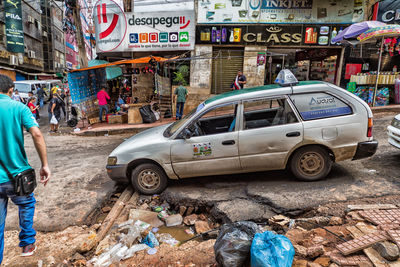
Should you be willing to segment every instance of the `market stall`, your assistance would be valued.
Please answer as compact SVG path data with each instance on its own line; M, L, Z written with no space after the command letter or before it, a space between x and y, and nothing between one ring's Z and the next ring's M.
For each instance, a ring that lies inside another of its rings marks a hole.
M109 123L128 123L132 124L153 122L162 118L160 112L160 106L163 95L170 94L170 85L168 77L164 77L167 73L168 69L164 69L163 66L166 59L158 57L146 57L136 59L119 61L111 63L98 61L93 63L90 67L72 71L68 75L68 81L71 94L71 101L84 115L88 120L90 124L99 123L99 109L97 99L97 93L104 85L111 99L108 102L109 114L103 119ZM114 69L120 69L120 73L117 75L110 73ZM163 103L170 107L171 103Z

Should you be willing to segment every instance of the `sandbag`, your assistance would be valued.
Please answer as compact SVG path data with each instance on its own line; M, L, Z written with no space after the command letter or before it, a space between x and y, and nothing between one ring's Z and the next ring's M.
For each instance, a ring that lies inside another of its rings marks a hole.
M251 267L291 267L295 253L294 248L290 240L286 237L282 235L278 235L268 231L262 233L256 233L252 242L251 249Z
M248 261L250 254L250 249L253 238L256 233L260 232L259 227L255 223L247 221L235 222L237 223L227 224L223 225L220 230L219 235L214 245L214 249L216 260L221 266L232 267L240 267L244 265L246 261Z

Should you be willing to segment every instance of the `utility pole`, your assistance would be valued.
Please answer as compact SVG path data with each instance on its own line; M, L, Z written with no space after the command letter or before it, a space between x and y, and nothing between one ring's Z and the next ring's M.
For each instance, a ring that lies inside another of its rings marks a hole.
M88 60L86 52L84 39L83 36L81 21L80 16L80 8L78 2L75 7L74 12L73 14L76 27L76 33L77 43L79 51L80 62L81 68L89 67L88 66Z

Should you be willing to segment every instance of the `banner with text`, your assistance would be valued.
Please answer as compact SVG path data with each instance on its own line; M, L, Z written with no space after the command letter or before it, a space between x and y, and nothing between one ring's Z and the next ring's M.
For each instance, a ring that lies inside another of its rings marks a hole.
M8 0L3 2L4 3L5 25L7 48L8 51L16 53L24 53L24 36L22 20L22 13L21 0Z
M195 15L193 10L174 12L154 12L132 13L124 13L120 7L112 0L99 0L94 7L94 19L97 47L97 52L134 51L161 51L184 50L193 50L195 42Z
M287 23L338 24L348 24L362 21L364 17L364 0L271 0L200 0L198 6L198 19L197 23L201 24L208 23L212 24L221 23L270 23L272 24Z

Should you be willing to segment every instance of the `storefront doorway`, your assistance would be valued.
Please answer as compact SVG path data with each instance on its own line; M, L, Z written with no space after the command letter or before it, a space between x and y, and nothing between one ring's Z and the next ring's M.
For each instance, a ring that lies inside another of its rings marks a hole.
M269 84L274 83L276 77L280 70L285 69L291 70L295 75L299 81L314 80L319 80L329 82L334 84L335 82L337 72L338 62L339 61L341 49L305 48L304 49L298 48L284 48L282 49L276 48L266 50L272 54L267 61L265 73L265 84Z

